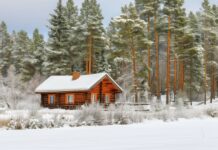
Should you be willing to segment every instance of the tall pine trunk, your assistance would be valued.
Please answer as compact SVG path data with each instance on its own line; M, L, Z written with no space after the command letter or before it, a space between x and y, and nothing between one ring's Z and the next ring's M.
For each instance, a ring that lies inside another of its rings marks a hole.
M156 27L156 22L157 18L155 14L154 19L154 26L155 38L155 42L156 56L156 70L155 74L156 82L156 91L157 99L160 100L160 88L159 73L159 37Z
M136 50L134 46L133 36L131 39L131 51L132 65L132 69L133 83L133 89L134 91L135 103L139 102L138 101L138 97L137 86L138 88L137 84L137 80L136 65Z
M151 64L151 56L150 58L151 53L150 50L151 52L150 45L148 45L148 84L150 89L151 85L151 70L150 72ZM148 16L148 27L147 25L148 29L147 27L149 38L150 36L150 16Z
M213 64L212 66L211 69L212 67L211 72L211 92L210 103L212 103L215 96L214 97L215 93L215 67Z
M184 90L184 80L185 76L184 71L184 62L185 61L181 60L180 60L179 64L180 62L179 67L179 72L180 76L179 81L179 90L182 91Z
M204 59L204 104L208 103L207 102L207 54L205 50Z
M216 74L216 70L215 68L214 77L214 100L216 98L217 90L217 83Z
M93 48L92 34L88 36L88 40L87 43L88 41L87 45L88 45L87 53L86 68L86 72L87 74L91 74L92 72L92 46Z
M192 81L193 77L192 68L193 62L192 64L192 59L191 57L190 64L190 82L189 80L190 84L189 82L190 86L189 91L190 93L190 97L189 95L190 98L190 102L192 106Z
M174 103L176 101L177 89L177 57L175 53L174 55Z
M167 65L166 69L167 67L166 72L166 104L169 104L170 100L170 96L169 98L170 94L170 57L171 41L171 28L170 30L171 26L171 18L172 17L168 16L168 33L167 48Z

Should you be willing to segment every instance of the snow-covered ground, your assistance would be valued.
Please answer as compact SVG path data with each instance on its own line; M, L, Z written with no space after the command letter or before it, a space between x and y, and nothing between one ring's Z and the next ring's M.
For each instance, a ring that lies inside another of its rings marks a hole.
M192 119L190 120L181 120L174 122L151 121L147 121L141 124L126 125L102 126L82 127L53 129L31 130L0 130L0 149L3 150L69 150L196 150L218 150L218 119Z

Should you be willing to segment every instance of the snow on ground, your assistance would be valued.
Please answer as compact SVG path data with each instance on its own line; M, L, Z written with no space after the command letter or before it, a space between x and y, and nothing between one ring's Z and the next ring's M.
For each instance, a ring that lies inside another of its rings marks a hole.
M95 126L89 127L67 128L53 129L31 130L4 130L0 131L0 146L1 150L73 150L195 150L193 149L202 150L218 150L218 119L193 119L191 120L181 120L174 122L151 121L147 121L141 124L137 124L122 126L123 125L105 126L101 126L99 127Z

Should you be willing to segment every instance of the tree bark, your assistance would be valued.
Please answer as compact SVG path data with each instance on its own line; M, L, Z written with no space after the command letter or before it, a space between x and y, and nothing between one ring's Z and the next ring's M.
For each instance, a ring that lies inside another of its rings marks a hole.
M151 56L150 52L151 54L150 50L150 46L148 44L148 84L150 88L151 86L151 70L150 72L151 65L151 61L150 54ZM148 34L150 37L150 16L148 16L148 26L147 31L148 29Z
M92 38L92 32L88 37L88 41L87 45L88 45L87 53L86 68L86 74L91 74L92 72L92 47L93 43Z
M171 28L170 30L171 22L171 18L172 17L168 16L168 33L167 48L167 63L166 78L166 104L168 105L170 101L169 97L170 91L170 56L171 40Z
M207 54L205 50L204 59L204 104L208 103L207 102Z
M215 69L214 65L212 65L211 74L211 92L210 103L212 103L214 98L215 88L214 84L215 82Z
M132 69L133 77L133 86L135 97L135 101L137 104L138 100L137 85L137 81L136 77L137 79L136 74L136 59L135 50L133 47L131 51L132 51L132 65L133 71Z
M90 38L90 42L89 55L89 74L93 73L92 72L92 49L93 43L92 38L92 34L91 32Z
M89 74L89 56L90 42L90 37L88 36L87 42L87 46L86 59L86 74Z
M190 90L189 88L190 94L190 103L192 106L192 81L193 77L192 70L192 59L191 57L190 64Z
M156 91L157 99L160 100L160 89L159 74L159 37L156 27L156 14L154 17L154 26L155 38L155 42L156 56L156 70L155 74L156 82Z
M132 65L132 69L133 83L133 89L134 91L135 103L139 102L138 101L138 94L137 89L138 85L137 87L137 82L136 67L136 50L134 46L134 41L132 36L131 38L131 51Z
M217 86L216 73L216 69L214 67L214 97L213 97L215 101L216 96Z
M174 55L174 103L176 101L177 87L177 57L175 53Z
M183 60L180 60L179 65L179 71L180 75L179 82L179 90L182 91L184 90L184 77L185 79L184 74L184 64Z

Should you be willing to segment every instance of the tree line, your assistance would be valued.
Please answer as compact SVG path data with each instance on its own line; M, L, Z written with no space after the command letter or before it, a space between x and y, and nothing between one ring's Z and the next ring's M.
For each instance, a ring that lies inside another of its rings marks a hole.
M127 99L137 102L156 96L159 102L162 94L166 94L166 104L170 104L171 101L175 101L180 97L185 95L192 104L192 100L202 99L206 105L208 97L211 103L216 98L218 81L217 75L218 49L218 6L210 4L208 0L203 1L201 10L198 12L187 12L183 6L185 0L135 0L135 3L131 3L121 8L121 14L111 20L110 24L105 29L102 22L104 18L103 17L100 6L96 0L84 0L80 9L74 4L73 0L68 0L66 4L59 0L54 11L50 16L49 25L49 36L48 41L44 40L38 29L35 29L32 38L29 38L27 33L23 31L8 33L6 24L3 21L0 26L0 71L3 76L7 76L7 71L12 64L15 67L16 73L21 75L23 82L28 81L38 74L42 76L59 75L71 74L72 69L78 70L84 74L90 74L105 71L111 74L126 90L125 95Z

